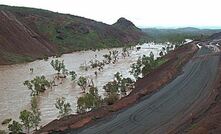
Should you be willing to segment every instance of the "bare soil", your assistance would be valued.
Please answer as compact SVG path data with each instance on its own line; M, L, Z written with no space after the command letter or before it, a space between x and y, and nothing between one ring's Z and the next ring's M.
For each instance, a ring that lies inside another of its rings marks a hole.
M0 11L0 19L1 17L0 26L0 64L10 64L10 62L8 58L13 55L13 57L18 58L15 56L24 56L29 57L33 59L40 58L42 58L46 56L54 55L58 52L56 46L48 42L48 40L43 39L41 36L32 30L26 25L17 20L15 16L9 12L5 11Z

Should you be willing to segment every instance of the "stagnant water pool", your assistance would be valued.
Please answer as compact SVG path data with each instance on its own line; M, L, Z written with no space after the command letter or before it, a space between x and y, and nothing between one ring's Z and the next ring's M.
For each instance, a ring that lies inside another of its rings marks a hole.
M53 56L46 61L44 60L39 60L29 63L14 65L10 65L0 66L0 124L4 119L11 118L18 121L18 119L20 112L25 109L30 109L30 102L31 98L30 95L31 91L26 88L22 83L26 80L30 80L37 76L45 75L48 79L52 79L55 75L56 71L51 67L50 63L53 58ZM139 56L145 55L149 55L151 51L154 53L155 57L159 57L159 54L164 46L165 48L167 44L162 44L146 43L142 45L140 50L134 49L129 50L131 56L124 58L120 55L117 64L110 64L105 66L103 71L98 72L97 78L94 73L97 69L90 69L87 71L80 69L80 65L87 63L92 59L103 60L103 55L108 53L110 51L108 49L104 49L99 51L84 51L61 55L63 56L57 59L64 60L66 67L69 71L75 71L78 76L84 76L93 79L95 86L98 86L99 94L103 95L104 91L102 88L105 84L113 79L115 73L119 72L125 77L133 77L129 72L131 63L135 63ZM41 113L41 121L40 125L44 125L58 117L58 111L55 107L55 103L57 98L61 97L65 97L70 104L74 114L76 112L77 98L82 95L82 91L79 86L75 83L69 77L63 81L63 83L48 90L39 96L39 106ZM122 53L122 48L116 48L110 50L117 50ZM0 125L0 129L5 129L8 127ZM33 73L30 72L30 68L34 69Z

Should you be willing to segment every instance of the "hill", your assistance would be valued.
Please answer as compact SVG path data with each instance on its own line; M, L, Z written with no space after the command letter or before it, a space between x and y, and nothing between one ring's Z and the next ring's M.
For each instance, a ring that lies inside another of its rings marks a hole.
M186 39L192 39L194 40L205 39L212 35L213 34L221 31L220 29L201 29L190 27L186 27L186 28L168 29L164 29L148 28L142 29L143 32L148 33L148 34L152 41L161 42L165 42L170 41L168 42L178 43L182 42Z
M131 22L128 20L120 18L115 24L111 25L81 17L68 14L62 14L49 11L45 10L30 8L20 7L13 7L4 5L0 5L0 16L2 21L0 23L0 64L21 63L19 62L30 61L39 58L43 58L52 55L59 55L65 53L82 50L93 49L97 49L123 46L128 45L134 45L140 41L143 37L147 36Z

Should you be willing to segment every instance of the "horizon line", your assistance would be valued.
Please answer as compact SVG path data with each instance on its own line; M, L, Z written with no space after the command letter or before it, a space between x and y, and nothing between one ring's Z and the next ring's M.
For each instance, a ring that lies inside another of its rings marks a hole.
M160 25L146 25L144 24L143 26L139 25L141 26L135 25L135 26L141 29L155 28L158 29L173 29L186 28L190 28L205 29L220 30L221 30L221 25L219 26L214 26L210 25L212 26L206 25L208 26L198 25L199 26L195 25L188 24L186 25L170 25L168 26L164 25L166 26ZM63 14L71 15L84 18L92 20L99 22L106 23L104 24L113 25L108 23L107 23L100 20L97 20L92 18L88 18L84 16L77 15L75 14L62 12L50 10L48 9L40 8L36 7L24 6L11 5L3 4L0 3L1 6L8 6L12 7L25 8L30 8L40 10L44 10L56 13ZM129 20L130 21L133 23L134 23L133 21ZM124 17L123 15L122 17Z

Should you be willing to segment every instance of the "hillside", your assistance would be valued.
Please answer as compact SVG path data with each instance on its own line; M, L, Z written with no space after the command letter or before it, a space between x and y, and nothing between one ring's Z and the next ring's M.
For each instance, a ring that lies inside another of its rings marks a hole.
M185 40L186 39L191 39L196 40L201 39L205 39L212 35L213 34L221 31L220 29L201 29L190 27L186 27L186 28L168 29L164 29L148 28L142 29L143 32L148 33L152 41L161 42L167 42L167 41L175 43L179 43Z
M147 36L131 22L125 19L120 19L113 25L109 25L99 22L81 17L76 16L67 14L62 14L49 11L45 10L21 7L15 7L0 5L0 16L1 20L0 25L0 64L21 63L19 62L30 61L39 58L43 58L48 56L76 51L96 48L96 49L113 47L117 47L127 45L134 45L138 42L144 37ZM125 23L127 25L125 28Z

